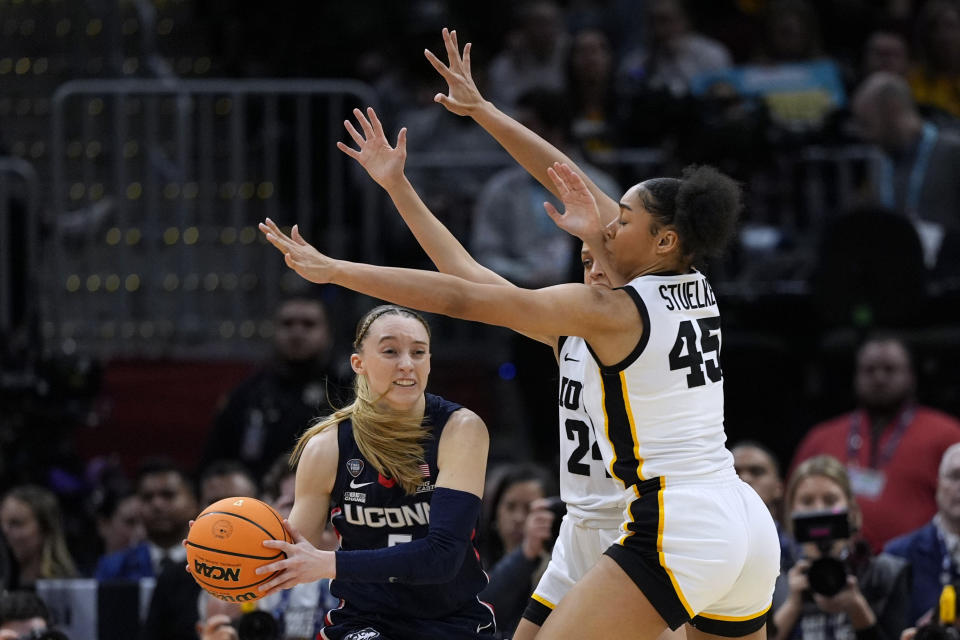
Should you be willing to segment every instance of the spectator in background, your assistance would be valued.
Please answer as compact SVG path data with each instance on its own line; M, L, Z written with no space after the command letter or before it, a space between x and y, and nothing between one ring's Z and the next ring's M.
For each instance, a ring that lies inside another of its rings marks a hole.
M409 51L434 47L437 32L452 20L447 4L439 0L416 0L403 3L402 20L404 35L401 42L377 41L374 46L382 56L384 46L397 46L387 64L388 69L375 83L383 115L395 122L403 122L418 134L409 140L409 149L417 155L424 153L443 153L452 148L467 150L471 153L491 151L497 148L483 132L435 108L433 98L437 90L436 79L432 69L416 56L408 56ZM454 217L471 206L488 174L474 167L450 167L442 161L415 168L410 174L411 180L422 186L431 207L443 215ZM419 248L403 243L399 264L410 264L421 259ZM404 231L396 227L384 231L385 235L395 233L401 237ZM394 252L398 249L390 246L387 251Z
M566 62L566 88L572 117L571 136L580 149L588 154L614 150L618 127L618 100L615 82L615 62L611 41L603 29L587 27L574 34Z
M555 515L547 498L557 493L553 476L545 469L535 464L509 464L491 471L485 497L481 539L484 565L489 575L489 584L479 596L482 601L490 603L494 608L498 629L509 637L516 628L532 593L549 560L552 545Z
M33 485L23 485L9 490L0 502L0 528L11 552L13 561L6 589L33 589L39 579L76 577L77 573L74 561L66 545L60 508L55 494L45 488Z
M911 89L918 103L933 106L960 118L960 4L954 0L930 0L923 7L917 20L915 46L919 64L909 75Z
M201 595L201 589L190 573L184 570L186 563L186 551L181 542L186 537L188 521L196 517L200 510L195 505L193 511L185 515L182 521L183 533L176 542L181 552L177 554L177 562L166 563L159 572L146 619L140 634L140 640L195 640L197 636L198 599ZM217 460L202 471L199 483L201 508L205 508L211 504L225 498L257 496L257 485L255 480L241 463L233 460Z
M766 64L777 64L803 62L821 57L822 53L817 15L815 9L804 0L773 0L768 4L765 16L761 48L757 55L757 61Z
M397 116L430 104L436 91L435 80L431 69L416 56L407 55L412 51L433 46L438 31L452 21L447 5L440 0L410 0L396 7L401 9L394 14L381 15L379 19L394 20L392 26L403 35L397 38L372 40L370 49L358 57L356 63L356 76L371 85L376 90L381 112ZM387 9L385 4L378 7L378 13Z
M868 37L864 45L863 53L862 70L863 77L867 77L876 72L881 71L904 77L908 75L910 63L908 41L902 34L893 29L875 29Z
M328 578L296 585L291 589L271 593L257 601L257 609L272 614L277 621L283 639L288 640L312 639L317 637L323 626L323 618L329 610L339 606L339 599L330 594ZM262 499L275 508L284 518L288 517L294 504L296 469L290 467L288 455L276 460L264 478ZM336 533L329 521L316 547L328 551L335 551L340 547Z
M559 228L543 212L543 202L549 201L559 206L557 199L523 168L518 166L501 170L490 178L479 195L474 212L470 247L477 261L520 287L537 288L571 280L578 246L576 239ZM554 464L559 441L555 417L543 414L542 407L556 402L556 359L543 345L518 334L510 336L511 356L516 369L516 384L512 387L522 391L516 401L520 406L533 457L542 464ZM569 130L570 124L569 113L562 94L544 89L536 89L521 95L516 104L517 120L573 159L603 191L613 198L620 188L609 176L583 161L570 142Z
M201 611L199 615L200 619L204 620L203 624L198 626L197 634L200 640L239 640L239 636L237 631L231 624L231 619L228 614L219 613L206 617L205 611Z
M0 591L7 589L12 583L12 572L14 564L11 553L2 532L2 527L0 527Z
M499 171L486 184L478 197L473 217L471 249L479 262L521 287L535 288L569 280L576 249L576 240L561 230L543 213L542 203L547 200L559 204L553 196L520 166ZM535 89L520 96L516 103L517 120L575 160L604 192L613 196L620 188L608 175L583 162L570 140L570 111L562 93L544 89Z
M539 465L527 463L505 463L490 470L486 484L480 536L480 553L485 567L490 568L502 558L520 547L524 539L524 526L530 511L530 504L539 499L552 495L555 482L551 473Z
M239 640L238 622L244 613L242 604L229 602L215 598L204 591L200 591L197 601L197 615L196 634L199 640ZM270 632L276 630L266 630L266 636L273 640L278 637Z
M868 546L858 541L857 536L861 517L846 470L841 462L830 456L816 456L801 463L791 475L786 492L785 507L792 524L794 516L821 511L846 512L852 538L831 540L828 548L821 550L815 542L798 545L800 555L789 571L778 576L773 599L772 618L775 631L772 640L820 640L846 638L897 640L906 626L906 612L909 596L909 568L904 560L885 554L871 556ZM812 561L825 555L843 561L847 573L846 584L836 594L828 596L811 591L808 573Z
M911 357L904 343L897 337L878 335L867 339L857 351L854 383L857 407L853 412L832 419L813 427L800 444L794 458L793 469L809 458L824 454L834 456L846 465L853 492L862 511L862 536L876 552L888 541L929 521L936 511L937 467L944 451L952 444L960 441L960 423L952 417L916 403L914 370Z
M330 413L339 402L338 392L344 386L331 360L333 339L327 311L320 300L304 296L291 297L280 303L274 317L275 331L273 340L274 354L272 359L230 393L207 438L200 466L205 468L218 459L235 459L246 465L256 478L262 476L276 457L292 449L297 437L314 418Z
M222 499L232 497L256 497L258 493L258 483L249 470L241 463L235 460L222 459L212 463L202 471L200 479L200 504L203 508Z
M794 551L792 541L782 522L783 514L783 507L782 503L784 487L779 464L773 452L758 442L744 440L731 447L731 451L734 457L734 467L739 477L756 491L770 511L776 525L781 549L781 570L785 571L791 563L791 558Z
M550 0L529 0L517 6L515 22L518 27L508 34L506 48L491 61L488 71L489 99L508 110L512 109L521 95L534 88L545 88L560 92L564 87L564 63L568 42L564 27L564 18L562 10L558 4Z
M146 535L143 520L143 506L139 496L130 490L108 488L97 495L95 501L95 511L97 531L103 543L103 554L110 554L123 551L135 546L143 541Z
M960 444L953 444L944 452L939 468L936 498L938 510L932 521L916 530L890 541L884 549L887 553L904 558L911 564L913 582L911 604L908 616L909 624L919 626L919 620L928 614L938 603L942 587L948 584L960 585Z
M689 16L681 0L649 0L645 5L647 32L647 45L641 49L626 54L621 65L620 72L626 82L632 85L655 91L663 90L675 97L686 95L692 78L699 74L728 68L733 64L728 50L720 43L693 30Z
M61 633L53 631L50 627L50 617L48 609L43 600L33 592L27 591L0 592L0 640L16 640L35 637L53 640L66 637ZM44 631L48 633L41 636Z
M857 90L852 105L857 125L863 138L880 146L886 155L887 162L878 188L880 203L909 217L917 225L928 268L935 265L944 236L956 234L960 225L960 135L945 131L923 118L916 109L909 87L903 78L886 72L877 72L866 79Z
M143 506L143 521L147 539L134 547L100 557L94 576L99 580L135 579L158 576L166 563L182 567L186 558L185 550L180 543L187 533L187 522L198 513L195 490L189 476L172 461L162 458L151 458L142 463L137 473L136 487Z
M263 477L261 483L261 499L268 503L285 518L292 507L295 494L295 484L296 470L290 466L289 456L285 454L275 459L267 472Z
M769 113L772 126L766 136L780 148L804 144L813 139L817 139L832 114L846 104L846 93L840 68L836 61L823 55L818 17L813 7L804 0L774 0L766 6L763 17L762 34L751 65L740 68L732 83L741 94L761 97Z

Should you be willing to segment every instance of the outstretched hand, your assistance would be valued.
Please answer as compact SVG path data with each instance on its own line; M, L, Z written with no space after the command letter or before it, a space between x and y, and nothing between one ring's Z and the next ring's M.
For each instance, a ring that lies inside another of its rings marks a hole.
M316 549L288 520L284 519L283 524L294 543L278 540L266 540L262 543L264 547L283 552L286 558L257 568L255 574L266 576L274 572L280 573L272 579L259 587L260 592L268 593L278 589L289 589L299 584L317 581L319 579L335 577L335 552Z
M466 43L461 57L456 31L443 28L442 33L449 64L445 65L429 50L425 48L424 53L428 61L440 74L448 84L448 91L446 95L439 93L434 97L434 101L441 104L450 111L461 116L469 115L485 102L478 90L472 77L471 66L471 43Z
M266 218L264 222L259 224L259 228L265 235L266 239L284 255L286 264L306 280L320 284L330 282L335 261L327 256L321 253L301 236L297 225L293 226L290 236L286 235L270 218Z
M592 246L600 246L608 231L601 221L600 213L596 200L579 174L566 164L557 162L546 171L556 186L565 208L563 213L559 212L550 202L543 202L547 213L557 226Z
M384 130L373 108L368 107L366 115L359 109L354 108L353 113L364 134L359 133L349 120L344 120L344 125L349 135L359 145L359 150L354 149L340 141L336 143L338 148L347 155L354 159L364 168L374 181L386 190L403 179L406 154L406 139L407 131L405 127L400 130L397 139L396 147L391 147L385 135Z

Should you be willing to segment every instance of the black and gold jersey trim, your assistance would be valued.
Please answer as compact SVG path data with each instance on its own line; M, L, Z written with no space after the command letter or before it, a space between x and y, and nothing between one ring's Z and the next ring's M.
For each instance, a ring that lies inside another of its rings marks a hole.
M605 436L612 446L613 454L609 471L613 477L621 481L626 488L635 485L643 480L641 468L643 461L639 454L639 446L625 378L622 372L605 372L601 370L602 401L605 421Z
M551 603L535 594L533 594L529 600L526 608L523 613L522 617L539 626L543 626L547 618L555 607L555 604Z
M591 355L598 364L602 374L607 374L616 373L624 370L638 359L645 349L649 341L650 331L650 317L646 306L636 289L630 286L626 286L615 289L624 291L630 296L638 310L641 317L643 329L642 334L632 352L620 362L616 364L607 366L602 364L601 360L597 356L590 345L585 341L585 343Z
M665 479L658 476L634 485L634 491L637 496L628 506L629 520L626 525L628 532L605 553L613 559L624 569L673 630L692 618L694 613L672 571L666 564L663 548L664 522L663 495Z

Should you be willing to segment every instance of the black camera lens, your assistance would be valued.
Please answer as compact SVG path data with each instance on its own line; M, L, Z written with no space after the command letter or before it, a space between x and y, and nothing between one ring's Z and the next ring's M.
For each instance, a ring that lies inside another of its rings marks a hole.
M809 584L812 591L821 595L829 597L838 594L846 585L847 573L845 563L839 559L827 556L816 559L811 564L807 574Z

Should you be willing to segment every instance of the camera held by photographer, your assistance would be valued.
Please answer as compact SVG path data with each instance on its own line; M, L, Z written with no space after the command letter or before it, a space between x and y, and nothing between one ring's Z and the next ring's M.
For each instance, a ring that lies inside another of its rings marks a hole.
M897 640L907 625L907 610L909 602L909 567L904 560L885 554L871 555L870 547L859 536L861 517L845 467L831 456L817 456L804 462L794 471L787 488L785 507L792 533L797 541L797 555L791 568L778 578L774 595L771 639L776 640Z

